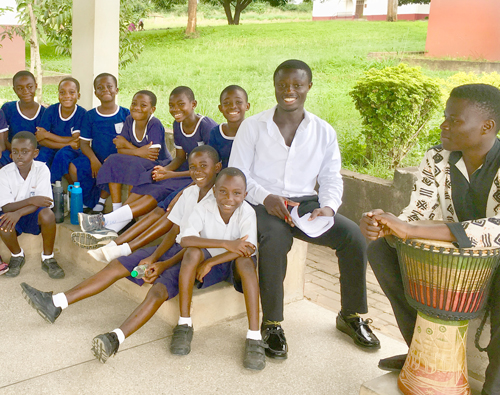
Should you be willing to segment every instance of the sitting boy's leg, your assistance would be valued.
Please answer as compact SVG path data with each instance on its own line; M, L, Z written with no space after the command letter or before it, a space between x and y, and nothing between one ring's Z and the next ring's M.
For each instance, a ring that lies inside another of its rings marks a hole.
M240 283L244 295L249 325L245 346L244 367L248 369L261 370L265 368L265 350L268 346L263 340L259 328L259 288L256 270L256 263L253 258L245 257L235 259L235 269L233 273L233 281L236 289L240 290Z
M6 277L15 277L19 275L21 268L25 265L25 260L24 253L19 244L16 230L13 230L12 232L0 229L0 236L2 240L12 254L9 263L9 270L5 274Z
M190 352L193 333L192 321L190 315L190 310L192 298L193 287L195 280L196 270L200 263L206 259L202 250L198 248L188 248L184 254L180 269L179 280L179 296L180 316L178 324L174 329L170 347L171 353L177 355L186 355Z
M39 314L50 323L54 322L60 314L62 309L66 308L69 305L99 293L106 289L119 279L129 276L130 273L119 261L115 260L99 272L66 292L55 295L51 292L43 292L30 286L25 283L21 284L25 298L32 307L36 309Z
M122 201L121 191L122 189L122 184L118 183L111 183L111 181L108 185L112 201L114 204L123 202Z
M38 212L38 220L41 230L43 242L43 250L41 262L42 264L42 270L46 271L51 278L56 279L60 279L65 277L65 273L54 258L54 247L56 232L55 216L53 212L50 208L44 208Z

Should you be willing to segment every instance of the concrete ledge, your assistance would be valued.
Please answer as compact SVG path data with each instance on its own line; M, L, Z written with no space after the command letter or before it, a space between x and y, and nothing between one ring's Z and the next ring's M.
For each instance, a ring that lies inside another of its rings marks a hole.
M193 294L193 324L200 329L230 319L246 315L246 310L243 295L235 291L233 287L226 283L221 283L204 290L195 290ZM87 254L87 250L78 247L71 242L71 232L80 231L79 227L69 223L68 217L64 224L57 224L57 233L55 247L56 259L62 255L66 260L83 268L88 271L95 273L102 269L106 264L95 260ZM295 238L292 249L288 255L288 269L285 281L285 304L303 299L305 275L305 264L307 252L307 243ZM150 284L145 284L141 287L123 278L112 286L125 293L130 298L138 303L142 302L150 288ZM165 302L156 314L158 316L172 326L176 325L179 316L178 297ZM27 256L39 256L42 249L42 237L28 234L20 235L19 241ZM7 262L11 254L4 244L0 242L0 253Z

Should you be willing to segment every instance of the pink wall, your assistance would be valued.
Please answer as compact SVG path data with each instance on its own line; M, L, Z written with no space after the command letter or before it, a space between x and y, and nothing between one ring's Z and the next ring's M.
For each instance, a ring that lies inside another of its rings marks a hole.
M448 57L478 59L493 61L500 61L500 1L494 0L431 0L426 46L427 56L436 57Z
M25 60L25 43L23 39L18 36L14 36L12 41L7 38L0 42L1 47L0 50L0 75L11 74L15 74L17 71L26 69ZM4 31L4 26L0 26L0 31Z
M408 20L412 21L417 20L423 20L429 16L426 14L402 14L398 16L398 20ZM313 22L314 21L333 20L346 19L350 20L355 19L355 16L337 17L339 16L329 16L327 17L312 17ZM384 21L387 19L387 15L367 15L362 17L370 21Z

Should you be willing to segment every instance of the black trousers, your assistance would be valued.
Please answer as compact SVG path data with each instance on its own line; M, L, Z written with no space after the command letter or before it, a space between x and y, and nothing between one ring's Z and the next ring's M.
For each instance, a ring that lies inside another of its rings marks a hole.
M409 305L404 294L404 288L397 255L396 249L390 246L383 237L370 243L368 247L368 259L378 281L391 304L400 330L408 346L412 343L411 342L416 321L417 311ZM491 339L487 349L489 360L489 364L486 371L483 392L489 395L500 394L500 270L497 270L490 291L489 306L490 310L491 332ZM475 334L469 334L470 337Z
M367 313L366 278L366 241L356 223L336 213L334 226L326 233L316 238L311 238L295 227L291 227L284 221L269 214L263 205L254 206L257 216L259 248L259 280L264 321L283 321L283 301L284 297L283 282L285 278L287 266L287 254L291 248L294 237L298 238L312 244L327 246L335 250L339 261L342 310L346 313Z

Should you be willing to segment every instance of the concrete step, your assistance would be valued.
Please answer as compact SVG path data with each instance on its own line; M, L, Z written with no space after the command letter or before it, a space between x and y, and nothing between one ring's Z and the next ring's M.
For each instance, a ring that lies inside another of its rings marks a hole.
M203 290L196 289L193 294L192 310L193 324L200 329L232 318L244 316L246 312L243 295L235 291L233 287L227 283L221 283ZM62 262L76 265L94 274L107 265L97 261L87 254L87 250L77 247L71 240L71 232L80 231L79 226L71 225L67 217L65 223L57 225L57 231L55 247L56 259L63 258ZM288 256L288 268L285 283L285 304L303 299L304 291L304 273L307 250L307 243L299 240L294 240L294 244ZM20 244L24 250L28 260L39 261L42 248L42 237L28 234L22 234L19 239ZM138 303L143 301L151 285L145 283L141 288L125 278L112 285ZM178 297L165 302L156 314L170 325L175 327L179 316ZM10 253L3 243L0 243L0 253L6 262L10 258ZM57 287L57 280L54 280L54 287ZM53 289L58 292L65 291L60 289Z
M362 384L359 394L362 395L402 395L403 393L398 389L397 385L397 381L399 373L395 372L391 372L366 382ZM469 382L472 391L472 395L480 395L483 383L469 376Z

